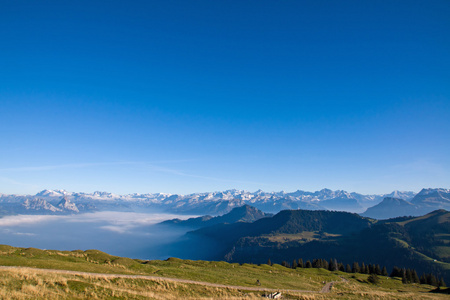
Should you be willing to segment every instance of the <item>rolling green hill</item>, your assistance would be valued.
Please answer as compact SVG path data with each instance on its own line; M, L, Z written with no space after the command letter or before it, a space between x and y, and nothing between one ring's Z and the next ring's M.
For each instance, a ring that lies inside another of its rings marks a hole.
M351 264L355 261L383 265L390 269L396 266L415 269L420 273L431 272L444 277L450 283L450 213L444 210L435 211L424 216L413 218L400 218L389 220L379 221L344 212L290 210L283 211L271 218L265 218L250 224L223 224L200 229L188 234L190 238L182 243L186 246L208 244L215 249L215 255L209 259L224 259L231 262L242 262L263 263L270 259L275 262L290 261L294 259L335 258L347 264Z
M272 214L268 214L261 211L251 206L247 205L244 205L239 207L234 208L228 213L224 215L215 217L207 216L203 216L194 218L190 218L186 220L174 219L165 221L160 223L160 225L185 227L188 228L195 229L212 226L219 224L227 224L239 222L253 222L262 218L272 216Z
M425 299L446 299L445 288L438 293L430 293L436 288L426 285L402 284L400 278L392 278L380 277L378 284L370 283L366 274L350 274L337 271L333 272L322 269L287 268L280 265L265 265L242 264L213 261L201 261L183 260L172 258L165 261L146 261L114 256L97 250L73 251L42 250L33 248L18 248L0 244L0 266L29 267L33 268L0 268L0 299L83 299L87 298L112 299L256 299L269 292L280 291L288 299ZM48 269L71 270L92 273L68 273ZM119 274L136 275L150 275L159 277L124 277ZM333 283L332 291L324 290L324 282Z

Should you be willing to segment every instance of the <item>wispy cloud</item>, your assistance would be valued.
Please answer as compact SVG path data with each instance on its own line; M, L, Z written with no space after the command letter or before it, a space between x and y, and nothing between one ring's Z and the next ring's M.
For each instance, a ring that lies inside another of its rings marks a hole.
M398 164L393 166L392 169L402 173L412 173L410 172L418 173L416 172L432 174L439 176L443 176L447 174L447 172L445 168L441 165L437 163L424 159L419 159L421 160L416 160L408 163L402 164Z
M19 236L36 236L36 234L35 233L19 232L14 230L8 229L2 229L4 230L0 230L5 234L11 234Z
M13 234L21 236L36 236L36 234L34 233L14 232Z
M132 161L110 162L88 163L76 163L52 165L34 166L28 166L4 168L0 168L0 172L36 172L66 169L78 169L98 167L127 165L132 166L138 166L143 167L155 172L159 172L184 177L196 178L210 181L223 182L242 184L249 184L261 186L273 186L275 185L253 181L247 181L209 176L204 176L190 173L174 168L170 168L161 165L198 161L198 159L180 159L178 160L143 161ZM37 188L37 186L14 181L5 177L0 177L0 180L14 184L28 186L33 188Z
M46 215L18 215L16 216L7 216L0 218L0 227L4 227L17 226L33 224L59 220L64 217L62 216Z
M99 228L106 230L121 234L127 233L130 228L131 230L131 227L127 227L127 228L123 226L105 225L107 226L102 226Z
M152 213L117 212L111 212L107 211L105 212L86 213L84 214L63 216L47 215L27 215L7 216L0 219L0 227L6 228L3 230L11 230L7 228L14 228L26 226L32 226L36 224L55 222L74 223L92 223L92 226L98 226L102 229L122 234L130 232L139 227L147 226L156 224L165 220L177 218L182 219L186 219L192 217L196 217L196 215L183 215ZM13 234L26 235L28 233L21 233L14 230Z
M84 168L107 166L122 165L137 165L160 164L176 163L185 162L196 161L196 159L181 159L179 160L166 160L146 162L147 161L127 161L109 162L87 163L74 163L53 165L35 166L14 167L8 168L1 168L0 172L20 172L39 171L43 171L61 169Z
M250 181L244 181L231 179L212 177L208 176L204 176L187 173L183 171L168 168L164 167L156 166L152 164L147 164L148 167L152 170L170 174L186 177L196 178L208 180L212 181L225 182L235 183L246 184L252 184L256 185L265 186L269 185L269 184L258 182ZM270 184L272 187L273 185L274 184Z
M37 185L20 182L9 178L4 177L0 177L0 181L2 181L9 184L16 185L24 186L32 188L36 188L38 187Z
M29 167L31 166L24 167L20 167L4 168L0 169L0 171L5 172L10 171L15 172L19 172L26 171L24 172L35 171L43 171L59 169L76 168L85 168L99 166L118 165L129 164L133 164L130 162L117 162L113 163L81 163L65 164L55 165L37 166Z
M103 212L88 213L76 215L65 216L66 222L80 222L84 223L89 222L89 223L106 222L116 225L125 225L140 226L151 225L168 219L179 218L179 215L172 214L150 213L121 212L120 212L105 211ZM184 216L181 218L188 218L192 216Z

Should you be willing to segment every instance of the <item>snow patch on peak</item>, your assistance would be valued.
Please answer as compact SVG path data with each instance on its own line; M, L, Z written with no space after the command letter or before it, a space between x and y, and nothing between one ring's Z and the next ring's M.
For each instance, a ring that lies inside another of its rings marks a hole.
M60 197L64 196L71 195L71 193L66 191L67 190L60 189L52 190L46 189L39 192L34 196L41 197Z
M65 197L58 203L58 205L57 206L62 209L65 210L76 212L78 213L79 211L75 203L71 202L70 200Z
M418 195L426 195L434 193L450 193L450 189L438 188L425 188L421 190Z
M56 212L60 212L62 210L58 208L57 208L43 199L37 198L35 199L26 199L22 205L26 210L46 211Z

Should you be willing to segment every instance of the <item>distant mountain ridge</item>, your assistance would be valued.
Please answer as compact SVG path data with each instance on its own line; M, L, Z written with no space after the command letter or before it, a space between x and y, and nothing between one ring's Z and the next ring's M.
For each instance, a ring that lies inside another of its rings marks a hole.
M250 223L266 217L271 217L273 214L268 214L261 211L251 206L247 205L242 205L244 206L234 208L228 213L224 215L215 217L209 216L205 216L183 220L178 219L168 220L160 223L161 225L178 226L187 227L192 229L205 227L212 226L218 224L227 224L239 222L246 222Z
M400 212L405 216L415 216L419 214L418 208L413 204L405 200L391 197L385 197L383 201L376 205L367 209L367 211L360 215L364 216L369 217L377 219L386 219L398 217Z
M442 189L440 188L434 189L428 188L430 189L423 189L409 202L399 199L391 197L387 197L383 201L376 205L367 209L362 215L368 217L379 219L386 219L401 216L418 216L423 215L435 210L443 209L450 210L450 189Z
M355 261L364 261L368 263L378 263L389 267L398 266L415 268L421 272L435 272L450 279L450 246L449 242L450 212L441 209L422 216L391 219L379 221L346 212L324 211L288 210L280 212L272 217L264 218L251 223L219 224L188 232L185 239L176 246L181 249L195 248L194 259L225 260L231 262L264 263L270 258L272 262L291 261L299 258L311 260L318 257L332 257L350 264ZM395 202L396 198L388 198Z
M450 206L450 189L441 189L443 188L434 189L428 188L430 189L422 189L411 201L412 204L424 206L437 207L446 206Z
M408 201L414 196L414 192L400 192L396 191L385 195L365 195L357 193L351 193L341 190L323 189L319 191L311 192L299 190L289 193L283 191L279 192L265 192L261 190L250 192L242 190L229 190L219 192L197 193L186 195L170 194L164 193L119 195L106 192L82 193L70 192L63 190L44 190L34 195L10 195L0 194L0 211L4 214L45 212L50 213L61 213L59 203L64 199L73 203L70 210L68 206L63 209L63 213L76 213L77 208L79 212L108 210L119 211L133 211L158 210L179 214L218 215L226 213L237 207L247 204L268 213L275 213L287 209L332 210L348 211L361 213L366 209L382 201L384 197L394 195ZM45 200L48 204L39 208L28 205L27 207L21 206L27 200L32 201L38 199ZM56 210L50 207L49 205L55 206Z
M234 208L249 205L267 213L276 213L282 210L302 209L311 210L327 210L355 212L368 217L382 219L400 216L418 216L437 209L450 209L450 190L440 188L432 189L422 189L416 196L413 192L403 192L395 191L389 194L381 195L365 195L338 190L323 189L319 191L311 192L299 190L290 193L282 192L266 192L259 190L253 193L241 190L229 190L220 192L202 193L183 195L158 193L154 194L140 194L118 195L106 192L82 193L76 193L63 190L44 190L34 195L21 196L0 194L0 215L19 214L70 214L97 211L161 211L180 214L203 215L221 215L229 212Z
M371 226L371 221L368 219L355 214L346 212L324 211L292 210L284 210L271 217L258 220L252 223L236 223L227 225L207 227L191 233L217 238L221 240L228 236L232 235L234 240L246 236L254 236L280 234L297 234L306 231L328 232L330 233L349 234L360 231Z
M62 211L58 208L49 203L46 200L38 198L36 199L26 199L22 205L26 210L44 211L47 212L58 212Z

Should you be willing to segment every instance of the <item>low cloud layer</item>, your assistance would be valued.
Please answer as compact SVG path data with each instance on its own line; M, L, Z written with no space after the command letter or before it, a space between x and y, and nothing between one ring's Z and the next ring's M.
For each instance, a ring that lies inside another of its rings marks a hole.
M0 227L6 227L17 226L34 224L60 220L65 217L64 216L42 215L19 215L15 216L6 216L2 218L0 218Z
M173 230L154 225L164 220L176 218L185 219L192 216L151 213L118 212L98 212L75 215L62 216L48 215L19 215L0 218L0 234L2 238L1 243L19 247L34 247L44 249L71 250L78 249L84 250L91 249L98 249L114 255L145 259L164 259L168 257L166 245L175 240L185 233L179 230Z
M0 227L5 227L26 226L34 224L39 224L53 222L78 223L108 223L100 228L117 232L124 232L131 229L142 226L154 225L165 220L177 218L182 219L186 219L192 216L170 214L148 213L122 212L99 212L65 216L45 215L27 215L7 216L0 219Z

